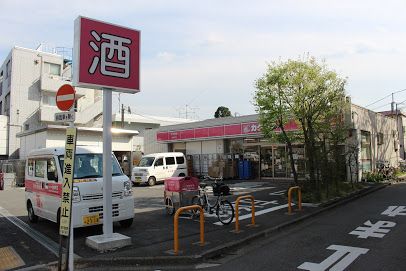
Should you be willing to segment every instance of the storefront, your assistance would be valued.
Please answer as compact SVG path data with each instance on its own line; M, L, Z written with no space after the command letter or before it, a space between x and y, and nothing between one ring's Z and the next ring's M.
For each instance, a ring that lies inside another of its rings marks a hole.
M197 175L206 175L214 171L209 170L220 162L224 164L223 172L222 176L238 177L238 169L236 169L240 160L250 161L250 178L275 178L280 179L292 177L290 163L288 157L288 153L285 145L275 142L271 142L263 137L260 131L260 127L257 121L258 115L250 115L248 116L207 120L193 123L161 127L157 134L157 141L163 143L169 144L169 151L183 151L193 162L193 172ZM305 177L305 171L304 148L303 144L294 144L293 148L295 164L296 169L300 177ZM297 129L296 123L292 122L287 125L286 129L292 131Z

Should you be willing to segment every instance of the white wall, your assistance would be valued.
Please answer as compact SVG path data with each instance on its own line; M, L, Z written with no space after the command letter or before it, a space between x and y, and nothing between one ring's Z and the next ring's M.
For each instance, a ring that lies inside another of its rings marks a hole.
M202 146L202 141L197 141L199 142L186 142L186 154L189 155L197 154L201 154Z
M0 115L0 155L7 155L8 153L8 127L7 125L8 121L8 117L4 115Z
M223 154L224 152L224 141L222 140L209 140L205 141L187 142L186 143L186 154L190 155L195 154L214 154L218 153L219 154Z
M25 136L20 138L21 145L20 150L20 159L25 159L30 151L34 149L41 148L45 148L46 146L46 142L47 134L45 130L44 132L36 133Z
M144 143L144 151L143 149L144 154L157 153L164 152L168 152L168 144L164 144L160 143L157 142L156 137L157 129L149 129L144 131L143 139Z

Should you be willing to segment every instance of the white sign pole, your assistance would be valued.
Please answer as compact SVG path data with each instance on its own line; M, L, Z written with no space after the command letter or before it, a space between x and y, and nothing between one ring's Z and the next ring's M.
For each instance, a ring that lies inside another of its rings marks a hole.
M68 266L70 271L74 271L74 231L73 226L71 221L70 232L70 238L69 243L70 241L69 250L69 264ZM71 208L71 220L74 216L74 208ZM74 127L74 121L70 121L72 122L69 122L69 127ZM72 106L71 110L70 108L70 113L74 114L74 106ZM73 180L72 185L74 185L74 181ZM77 135L76 136L77 138Z
M112 152L112 136L111 132L112 124L112 90L103 89L103 234L105 238L111 238L113 233L112 208L112 160L111 156Z

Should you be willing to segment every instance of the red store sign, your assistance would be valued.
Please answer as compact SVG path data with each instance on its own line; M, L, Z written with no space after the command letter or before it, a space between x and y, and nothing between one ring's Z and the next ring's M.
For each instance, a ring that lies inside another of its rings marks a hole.
M254 121L254 122L234 124L218 126L196 128L184 130L164 132L158 132L156 136L157 141L173 141L193 139L228 137L246 135L260 135L261 131L260 126L258 122ZM290 121L285 127L286 131L293 131L299 129L295 121ZM276 129L277 133L281 129Z

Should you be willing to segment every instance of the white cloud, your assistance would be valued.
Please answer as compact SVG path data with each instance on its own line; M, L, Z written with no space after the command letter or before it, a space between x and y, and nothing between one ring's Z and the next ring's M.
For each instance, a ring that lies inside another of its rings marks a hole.
M166 52L159 52L157 55L157 59L160 61L168 62L172 62L176 57L176 55L172 53Z
M349 79L348 90L358 103L365 104L397 89L405 88L403 71L406 60L406 44L403 27L406 23L403 13L406 7L406 2L388 0L383 4L379 0L349 1L341 0L277 1L261 0L253 2L239 1L214 1L192 2L184 0L166 1L122 1L116 4L109 1L86 1L72 0L68 6L54 1L20 1L2 0L0 23L3 27L0 39L0 61L5 58L12 46L16 45L33 48L43 41L61 46L71 46L73 35L73 21L79 14L139 29L142 35L141 58L141 93L134 95L126 95L122 101L143 109L147 114L165 114L177 116L176 108L184 105L201 93L191 106L198 107L201 118L210 117L219 104L230 107L231 111L243 114L254 113L254 109L250 102L254 88L254 82L265 70L267 62L282 59L296 58L308 52L319 59L326 58L327 65Z

